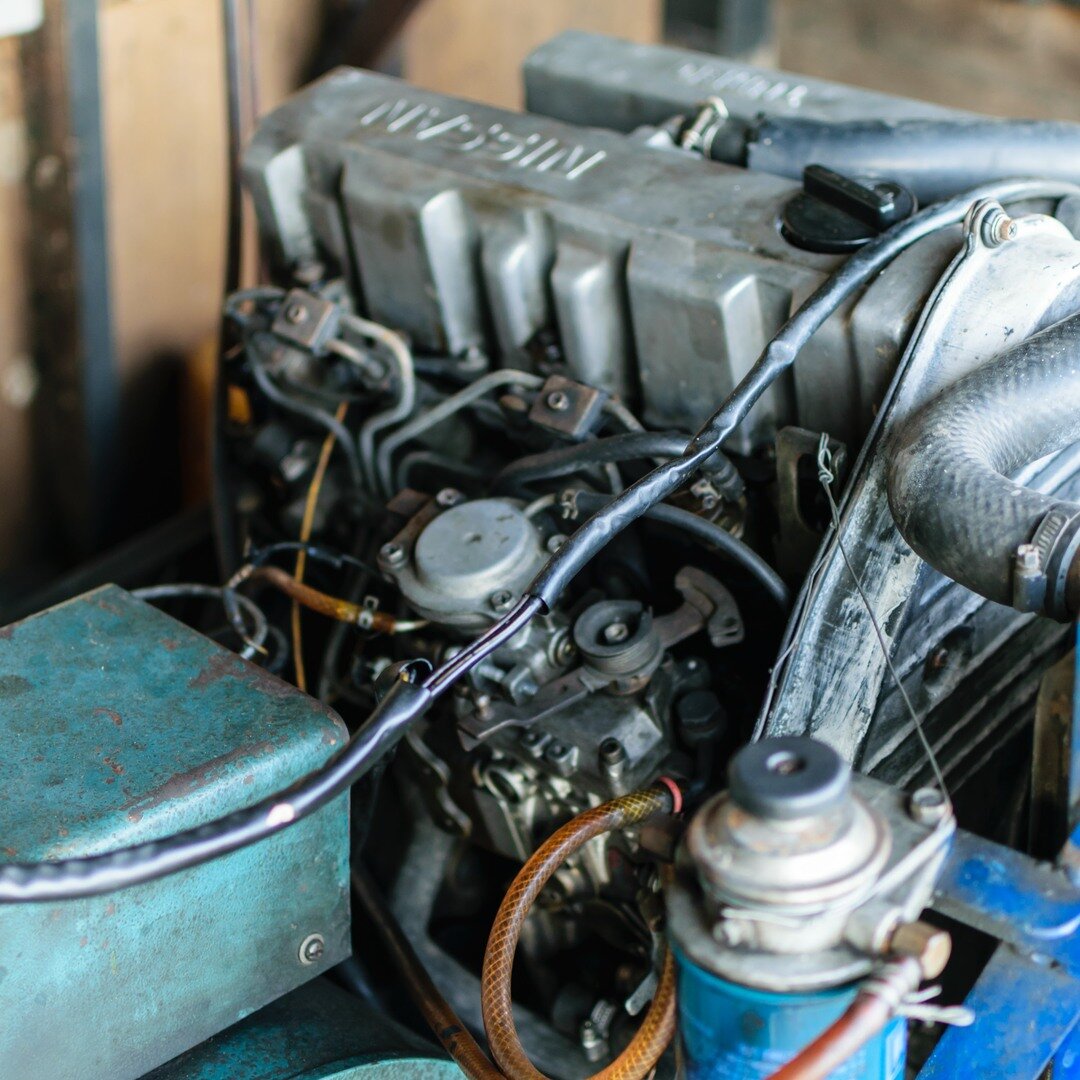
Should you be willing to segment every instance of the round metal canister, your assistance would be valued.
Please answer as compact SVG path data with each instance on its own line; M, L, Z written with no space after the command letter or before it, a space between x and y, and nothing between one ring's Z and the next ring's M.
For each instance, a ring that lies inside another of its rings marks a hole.
M759 1080L772 1074L840 1017L856 995L857 984L802 994L781 994L743 987L722 979L695 964L676 948L678 971L678 1011L687 1080ZM829 1076L831 1080L899 1080L904 1076L907 1036L905 1019L897 1018Z

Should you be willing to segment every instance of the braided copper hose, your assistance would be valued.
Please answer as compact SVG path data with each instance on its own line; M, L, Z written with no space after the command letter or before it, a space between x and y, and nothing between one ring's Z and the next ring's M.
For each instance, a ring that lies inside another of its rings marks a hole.
M527 861L512 884L497 913L487 945L482 972L481 1000L483 1020L492 1055L510 1080L546 1080L528 1058L520 1042L513 1019L511 1000L511 971L523 923L538 896L557 869L587 842L605 833L624 828L673 809L675 794L669 787L659 787L622 796L583 813L555 832ZM675 1035L675 966L670 952L666 953L654 1000L632 1041L617 1059L590 1080L638 1080L649 1073Z

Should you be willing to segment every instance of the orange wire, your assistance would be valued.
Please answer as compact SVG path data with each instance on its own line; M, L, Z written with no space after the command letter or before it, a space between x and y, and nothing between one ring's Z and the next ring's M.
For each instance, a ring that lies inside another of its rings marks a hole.
M299 537L300 543L307 543L310 539L319 496L336 440L336 434L330 433L323 442L316 468L307 494ZM291 624L296 686L305 692L307 687L302 654L302 638L300 604L294 598L291 609ZM306 551L302 550L297 555L294 574L296 582L302 584L306 565ZM343 422L348 410L348 402L341 402L334 417L339 423Z

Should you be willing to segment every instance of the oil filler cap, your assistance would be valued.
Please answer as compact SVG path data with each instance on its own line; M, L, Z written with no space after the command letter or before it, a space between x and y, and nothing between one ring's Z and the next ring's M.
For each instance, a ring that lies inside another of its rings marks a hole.
M850 797L851 777L850 768L829 745L807 737L791 736L763 740L745 747L733 757L729 770L729 793L733 802L745 812L759 818L787 820L820 815L842 807Z
M895 181L880 179L854 179L817 164L806 166L803 175L803 190L792 197L783 208L781 234L793 245L806 250L823 253L848 253L860 247L896 223L909 217L916 209L916 197L907 189Z

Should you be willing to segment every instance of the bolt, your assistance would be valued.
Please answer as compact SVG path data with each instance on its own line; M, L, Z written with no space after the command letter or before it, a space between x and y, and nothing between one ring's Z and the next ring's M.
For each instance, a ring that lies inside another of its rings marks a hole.
M395 542L390 542L383 545L380 550L380 557L386 564L392 567L399 567L405 562L406 556L406 552L402 545Z
M493 712L491 696L485 693L480 693L475 696L474 701L475 711L478 718L485 721L490 718Z
M981 232L984 243L989 247L996 247L1016 238L1017 230L1017 223L1011 218L1000 207L989 212L983 220Z
M595 1025L592 1021L587 1019L582 1023L579 1034L580 1044L587 1060L591 1062L597 1062L603 1058L606 1048L605 1040L596 1029Z
M1025 543L1018 546L1016 553L1016 561L1018 569L1027 570L1039 570L1039 549L1034 545L1029 543Z
M441 507L446 508L450 508L457 505L462 501L464 497L462 493L452 488L444 488L437 493L435 501Z
M563 412L568 410L571 406L571 402L568 394L560 389L549 393L545 399L547 407L554 412Z
M548 538L545 544L546 549L550 554L555 554L566 544L568 537L562 534L555 534Z
M285 312L285 317L288 322L294 325L298 325L304 323L308 318L308 312L305 306L300 303L294 303L289 305Z
M325 941L322 935L317 933L312 933L303 939L298 950L298 958L302 965L308 966L316 964L323 956L325 952Z
M920 825L933 826L938 824L950 815L950 806L944 794L935 788L929 787L924 787L918 789L910 795L908 807L910 816Z
M626 623L620 622L615 622L604 628L603 633L604 641L609 644L617 644L626 640L630 635L630 630Z
M493 610L500 613L509 610L514 601L514 595L511 591L503 589L498 591L491 596L489 602Z

